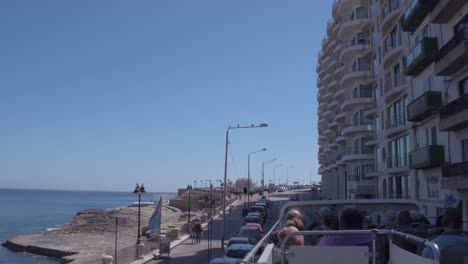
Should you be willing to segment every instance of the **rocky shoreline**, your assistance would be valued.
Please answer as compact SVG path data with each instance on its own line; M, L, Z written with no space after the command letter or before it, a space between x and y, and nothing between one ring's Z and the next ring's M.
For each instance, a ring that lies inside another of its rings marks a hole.
M58 229L47 231L41 234L36 234L20 235L10 238L5 242L2 245L13 251L20 252L28 252L34 254L57 258L63 263L102 263L102 259L114 255L115 245L115 216L124 216L128 218L128 225L118 225L118 253L120 258L127 256L131 259L134 257L134 253L137 236L137 215L138 207L130 207L124 207L101 209L89 209L78 212L74 217L71 222ZM180 211L174 208L164 206L162 210L162 234L168 234L175 230L177 231L187 223L187 214ZM155 208L155 205L141 207L141 222L142 230L144 230ZM191 214L192 217L201 217L201 212L197 211ZM142 237L144 244L146 238Z

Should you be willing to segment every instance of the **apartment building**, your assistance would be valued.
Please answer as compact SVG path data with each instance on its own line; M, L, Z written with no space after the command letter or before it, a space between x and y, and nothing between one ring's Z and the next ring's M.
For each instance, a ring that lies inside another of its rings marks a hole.
M441 213L446 206L463 206L464 217L468 218L468 11L468 0L336 0L332 8L332 18L327 24L327 36L323 39L317 65L319 153L319 173L322 177L323 195L335 199L375 198L380 199L407 199L420 205L427 217L434 217Z

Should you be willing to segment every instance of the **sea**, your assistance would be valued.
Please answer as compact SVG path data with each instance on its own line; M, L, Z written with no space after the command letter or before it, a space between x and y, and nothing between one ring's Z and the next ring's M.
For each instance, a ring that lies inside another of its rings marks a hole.
M130 192L79 191L8 189L7 189L0 188L0 243L2 243L11 237L20 234L31 234L44 232L52 228L59 228L70 221L76 213L83 209L100 208L109 208L113 207L126 206L138 201L137 196ZM0 246L0 263L37 264L56 264L60 262L57 259L44 257L25 253L16 253L8 250L7 248ZM158 201L161 195L164 201L177 193L154 193L148 192L142 196L142 201L148 202L153 201Z

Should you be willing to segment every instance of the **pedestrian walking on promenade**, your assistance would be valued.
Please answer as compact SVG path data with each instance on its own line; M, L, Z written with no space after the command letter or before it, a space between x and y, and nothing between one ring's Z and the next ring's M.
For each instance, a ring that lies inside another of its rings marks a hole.
M201 225L199 222L196 222L194 227L196 236L196 243L200 243L201 241L202 226Z

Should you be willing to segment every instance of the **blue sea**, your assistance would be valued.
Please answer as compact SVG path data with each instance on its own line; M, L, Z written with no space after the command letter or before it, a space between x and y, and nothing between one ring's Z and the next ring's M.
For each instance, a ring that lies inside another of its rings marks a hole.
M20 234L40 233L45 231L50 228L57 228L70 221L76 213L83 209L98 208L106 208L130 205L138 200L134 194L125 192L78 191L38 190L8 189L0 189L0 243L2 243L10 237ZM37 264L55 264L60 263L55 259L47 258L24 253L15 253L10 251L4 247L0 246L0 263ZM159 196L173 196L177 193L149 193L142 196L142 201L146 201L159 200Z

